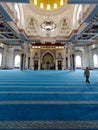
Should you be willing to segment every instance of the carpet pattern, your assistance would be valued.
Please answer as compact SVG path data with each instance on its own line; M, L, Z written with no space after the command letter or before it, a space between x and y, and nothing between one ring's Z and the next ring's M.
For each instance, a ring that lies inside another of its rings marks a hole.
M63 130L68 129L72 129L70 130L75 129L73 130L78 129L87 129L85 130L89 129L91 130L91 128L94 130L95 128L98 129L98 121L16 121L12 122L8 121L10 122L0 122L0 128L5 129L39 129L37 130L42 129L48 129L46 128L50 129L54 129L52 130L57 129L65 129Z
M90 70L91 74L90 79L91 83L86 85L85 81L85 77L83 75L83 70L70 71L64 71L66 70L60 71L50 71L46 70L42 71L30 71L8 70L3 70L1 71L0 72L0 129L19 129L23 130L28 129L45 129L49 130L50 129L60 129L58 130L65 129L63 130L74 129L98 129L98 74L97 70L91 71Z

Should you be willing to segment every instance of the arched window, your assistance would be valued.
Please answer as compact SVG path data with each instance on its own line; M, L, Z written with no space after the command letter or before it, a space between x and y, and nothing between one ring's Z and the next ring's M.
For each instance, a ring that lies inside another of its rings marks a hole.
M79 68L81 67L81 57L80 56L76 56L76 68L80 67Z
M15 57L15 62L14 66L16 67L20 67L20 57L21 56L17 55Z
M2 60L2 54L0 52L0 66L1 68Z
M97 54L94 54L93 57L94 67L97 68L98 68L98 58Z
M15 14L16 16L20 21L20 13L19 8L17 3L15 3L15 12L16 10Z
M77 12L77 22L82 16L82 5L80 5Z

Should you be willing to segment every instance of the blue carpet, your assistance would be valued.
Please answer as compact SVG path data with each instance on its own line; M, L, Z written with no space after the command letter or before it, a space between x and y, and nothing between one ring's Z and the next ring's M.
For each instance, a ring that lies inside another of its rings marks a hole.
M85 81L85 77L83 75L83 70L69 71L71 70L65 71L67 70L57 71L52 71L45 70L41 71L34 71L6 70L1 70L0 73L0 129L13 129L11 130L19 129L23 130L28 129L48 129L46 130L53 129L53 130L57 129L61 130L62 129L66 130L71 129L77 130L80 129L89 129L91 130L98 129L98 74L97 70L90 71L91 74L90 79L91 83L86 85Z

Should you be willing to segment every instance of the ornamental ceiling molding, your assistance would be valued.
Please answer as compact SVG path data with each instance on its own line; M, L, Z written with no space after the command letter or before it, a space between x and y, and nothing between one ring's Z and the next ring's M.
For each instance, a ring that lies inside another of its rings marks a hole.
M68 2L66 3L71 4L98 4L98 0L68 0Z
M30 0L0 0L0 2L11 2L14 3L12 2L17 3L30 3Z
M37 7L39 9L47 11L45 10L50 11L52 10L52 11L56 10L60 8L65 4L67 3L67 0L30 0L30 4L31 3Z
M61 21L60 25L61 25L59 29L60 29L60 32L58 33L65 35L66 36L70 35L70 34L72 30L71 23L68 17L64 17Z
M98 0L67 0L67 3L70 4L98 4ZM24 3L30 3L30 0L0 0L0 2L11 2Z
M27 35L35 35L37 33L36 28L37 27L35 18L33 17L28 17L28 19L26 21L26 25L25 29L24 29Z
M39 15L49 15L54 16L59 15L63 13L68 9L71 7L69 6L73 6L72 7L76 5L71 5L66 4L64 5L60 8L53 11L47 11L39 9L36 7L34 6L36 5L30 4L31 9L36 13Z

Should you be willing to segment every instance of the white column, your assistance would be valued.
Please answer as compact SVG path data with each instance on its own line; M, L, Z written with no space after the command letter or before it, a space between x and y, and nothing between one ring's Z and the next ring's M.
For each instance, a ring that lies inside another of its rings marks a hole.
M85 67L89 67L89 52L88 47L84 47L82 53L83 56L81 57L83 57L82 68L85 69Z
M24 69L28 69L28 45L26 42L22 43L21 49L22 48L21 52L21 56L22 60L21 58L22 65L21 69L26 70Z
M70 57L70 46L68 44L68 53L67 51L68 55L67 53L68 57L68 69L70 69L71 68L70 63L71 65L70 60L71 62Z
M29 51L29 44L27 42L25 46L26 47L25 52L26 50L25 55L26 53L26 58L25 69L28 69L28 63Z
M8 49L7 53L8 51L7 56L7 66L9 69L13 69L14 67L14 49L11 45L10 47L9 45Z
M94 69L93 58L91 47L89 47L89 65L90 69Z
M7 67L7 50L8 46L6 45L4 45L4 48L2 60L2 69L6 69Z
M32 61L32 70L34 70L34 58Z
M65 64L65 68L63 69L68 69L66 67L67 65L66 64L67 52L67 48L65 46L65 59L64 60Z
M98 62L98 44L97 46L97 64Z
M40 60L38 60L38 70L40 70L40 69L41 63L40 65Z
M56 64L55 67L57 71L58 69L58 60L56 58Z
M71 64L72 62L71 66L71 69L74 70L75 70L75 46L72 42L71 45L71 61L72 59Z
M62 50L63 55L62 58L63 58L62 63L62 70L66 69L66 59L65 50L66 49Z
M32 71L32 47L30 47L30 68Z
M68 48L68 67L69 69L74 70L75 68L75 47L73 43L69 43Z

